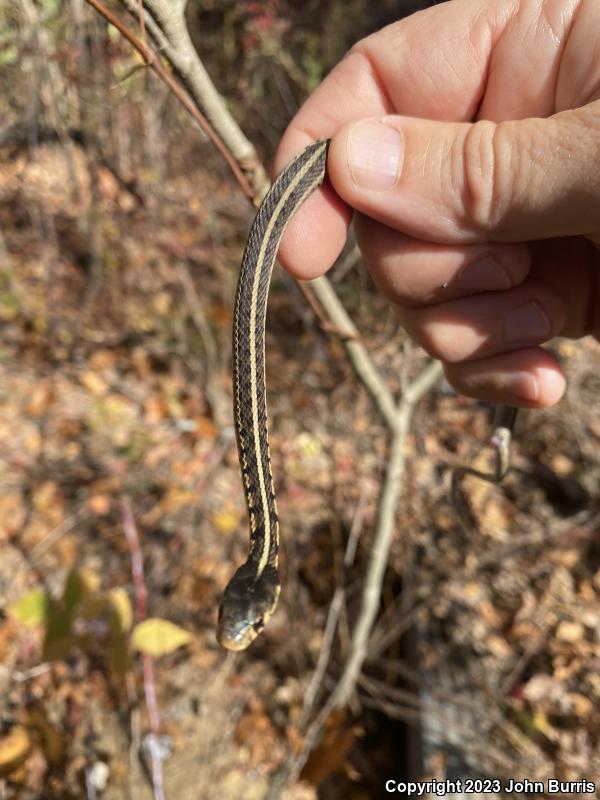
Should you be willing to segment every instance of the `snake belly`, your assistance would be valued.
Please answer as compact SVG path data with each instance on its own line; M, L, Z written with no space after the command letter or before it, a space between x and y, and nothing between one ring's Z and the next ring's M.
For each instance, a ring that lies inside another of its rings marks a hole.
M279 542L278 519L269 452L265 371L265 328L268 292L273 268L280 242L288 222L303 202L324 181L329 140L320 140L306 147L280 174L263 200L251 227L242 262L235 299L233 327L233 389L234 417L241 474L247 506L250 532L248 558L235 573L227 585L220 604L216 638L222 646L231 650L243 650L257 637L275 610L280 592L280 583L277 571Z

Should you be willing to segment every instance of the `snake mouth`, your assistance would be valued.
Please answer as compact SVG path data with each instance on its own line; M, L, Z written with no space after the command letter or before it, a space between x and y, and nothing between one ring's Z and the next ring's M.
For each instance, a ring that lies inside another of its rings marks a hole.
M234 624L219 626L217 630L217 639L220 645L228 650L237 651L241 651L247 648L255 639L264 628L264 621L261 619L254 622L243 620L238 621Z

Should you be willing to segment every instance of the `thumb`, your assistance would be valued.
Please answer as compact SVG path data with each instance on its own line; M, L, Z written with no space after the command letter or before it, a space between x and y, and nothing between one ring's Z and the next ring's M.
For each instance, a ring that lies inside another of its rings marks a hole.
M545 119L535 118L497 123L483 120L473 123L451 123L391 115L348 123L334 137L329 151L328 174L336 193L353 208L399 231L421 239L445 243L489 241L517 241L583 234L600 241L600 100L582 108L566 111Z

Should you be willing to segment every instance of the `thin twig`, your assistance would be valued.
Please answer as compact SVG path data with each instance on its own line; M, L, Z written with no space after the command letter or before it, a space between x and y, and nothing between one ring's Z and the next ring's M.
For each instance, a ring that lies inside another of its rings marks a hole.
M138 10L138 15L140 23L140 37L142 42L146 43L145 21L143 9L143 4L142 0L137 0Z
M143 564L143 557L136 525L130 503L128 499L121 500L121 509L124 531L130 552L132 577L134 586L135 596L135 617L138 622L143 621L147 615L147 597L148 595L145 583Z
M362 255L357 245L355 243L351 249L341 262L336 265L335 273L332 281L337 284L342 281L351 270L358 265L362 258Z
M359 339L358 332L354 335L348 331L336 327L327 317L323 309L317 301L311 289L311 283L298 280L296 283L305 300L314 314L318 322L320 328L326 333L335 335L343 341L350 339Z
M374 404L389 429L394 430L396 422L396 409L393 397L383 377L375 365L366 349L360 340L359 333L343 306L338 299L330 282L326 278L322 277L311 281L309 285L331 321L337 330L343 332L342 343L355 372L367 390Z
M142 652L144 694L149 718L150 732L148 738L148 746L152 768L152 787L155 800L165 800L163 775L162 770L162 756L159 743L160 731L160 716L156 696L153 666L153 658L148 654ZM135 616L138 623L147 618L147 603L148 593L145 583L142 552L138 533L130 502L125 497L121 502L121 511L124 531L130 552L132 576L135 594Z
M364 487L361 492L344 553L342 574L329 607L322 643L317 663L304 697L302 710L298 724L298 728L302 732L310 717L311 712L328 665L341 610L345 599L344 578L343 572L351 567L354 561L357 546L363 527L364 515L367 499L367 493Z
M205 353L208 369L215 369L217 361L217 347L212 331L208 322L189 269L185 264L181 262L177 264L177 274L187 300L193 322L200 336Z
M298 724L299 731L303 730L309 718L329 662L340 612L343 604L345 593L343 586L337 586L330 604L323 636L323 640L316 666L304 696L302 712Z
M347 544L345 550L343 564L346 570L351 568L354 562L359 541L363 528L364 519L368 501L368 495L365 484L363 484L356 508L350 528Z
M390 446L387 466L378 509L378 518L363 590L361 608L353 633L352 648L341 678L334 693L334 702L337 707L346 706L352 694L367 654L369 637L378 611L385 570L394 529L397 509L405 467L405 445L415 404L437 381L441 374L441 365L434 361L408 387L400 403L397 413L397 420Z
M420 611L428 606L438 595L433 591L427 599L419 602L415 602L407 608L404 608L400 616L395 618L393 623L387 627L380 624L383 629L379 634L376 633L371 639L369 643L369 653L367 659L369 662L376 658L410 629L416 623ZM396 608L398 604L394 603L390 608Z
M87 800L96 800L97 796L96 789L92 780L91 769L87 765L84 771L85 780L86 794Z
M254 202L257 206L268 190L269 182L267 174L252 143L245 136L213 82L198 55L188 31L185 12L186 0L144 0L146 27L162 56L171 64L173 71L178 77L197 106L209 120L220 139L224 142L251 185L254 193ZM137 0L123 0L132 14L137 15Z
M24 671L20 671L18 670L11 673L11 679L17 682L24 682L35 678L42 674L44 674L52 669L52 664L45 662Z
M186 264L180 262L177 266L177 274L185 295L189 307L192 320L201 340L205 358L204 385L205 392L215 420L220 428L224 428L230 421L230 415L222 388L216 374L218 362L218 350L214 335L208 322L189 269Z
M458 465L452 470L451 485L451 500L460 519L467 530L472 526L468 513L468 506L462 492L462 480L468 475L472 476L490 483L500 484L510 467L510 452L512 437L512 433L517 417L517 408L509 406L497 406L495 413L494 427L490 442L494 452L494 462L493 469L489 472L485 472L467 465Z
M255 194L248 181L227 147L217 135L208 121L170 73L165 69L153 50L130 31L112 12L108 10L100 0L85 0L92 6L111 24L118 29L121 34L142 56L148 65L169 88L211 141L225 160L244 193L250 200L254 202Z
M82 514L80 508L74 513L67 517L58 525L50 531L31 549L30 554L31 559L35 561L54 546L61 538L74 528L77 523L81 521Z

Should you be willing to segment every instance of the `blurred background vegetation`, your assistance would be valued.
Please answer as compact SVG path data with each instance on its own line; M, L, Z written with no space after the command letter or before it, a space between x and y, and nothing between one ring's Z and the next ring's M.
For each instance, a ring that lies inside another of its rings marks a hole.
M81 0L13 0L0 6L0 725L0 798L160 797L150 775L160 761L167 798L263 798L306 739L307 723L321 709L346 658L375 521L388 438L336 339L323 334L292 280L276 275L270 303L267 346L273 460L284 537L282 606L261 640L241 657L225 657L213 639L218 597L246 548L246 523L230 411L230 323L237 269L253 211L205 136L119 34ZM598 347L586 341L554 344L569 373L570 393L558 409L521 418L513 469L503 488L469 482L465 488L472 524L465 531L448 496L450 465L476 457L489 434L489 409L439 386L420 403L409 443L404 495L370 654L351 715L332 715L300 778L286 787L286 798L379 798L386 778L483 776L578 779L599 775L600 615ZM213 81L266 164L294 110L357 39L430 2L189 0L186 18L193 42ZM427 358L405 338L389 305L373 288L350 245L331 275L335 288L393 391L421 369ZM335 587L346 591L329 665L317 686L312 709L306 706ZM110 8L139 35L139 22L115 2ZM158 620L159 628L140 636L142 618ZM342 564L348 540L357 546L351 566ZM131 573L142 558L145 579ZM147 692L155 691L160 722Z

